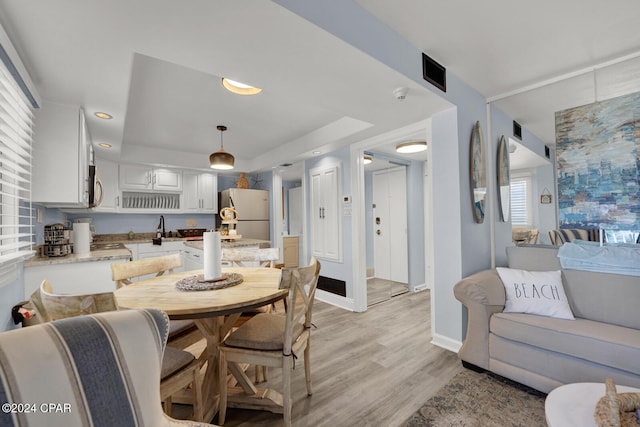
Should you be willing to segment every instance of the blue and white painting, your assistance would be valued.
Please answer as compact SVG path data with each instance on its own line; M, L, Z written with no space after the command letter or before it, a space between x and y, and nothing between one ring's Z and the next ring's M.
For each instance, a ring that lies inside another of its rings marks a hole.
M595 228L633 230L640 230L640 203L640 92L609 100L561 111L555 113L559 223L562 228Z

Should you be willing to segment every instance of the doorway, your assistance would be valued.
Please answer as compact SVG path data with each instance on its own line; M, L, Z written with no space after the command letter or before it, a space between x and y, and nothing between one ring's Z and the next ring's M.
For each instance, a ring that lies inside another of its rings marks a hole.
M367 306L386 301L395 296L408 292L408 251L407 228L407 187L406 166L389 160L380 160L378 165L371 166L369 172L365 166L365 174L371 174L365 181L365 187L370 186L367 193L371 194L371 201L367 208L371 210L371 228L369 226L368 251L373 253L368 262L367 293Z

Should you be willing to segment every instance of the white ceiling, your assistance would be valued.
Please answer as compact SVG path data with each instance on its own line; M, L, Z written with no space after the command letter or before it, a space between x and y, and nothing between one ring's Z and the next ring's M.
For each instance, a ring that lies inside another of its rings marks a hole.
M226 1L218 0L149 0L100 2L93 0L0 0L0 22L12 39L43 100L82 106L86 112L94 144L106 142L114 146L98 155L123 160L207 168L209 154L219 147L218 124L226 125L225 148L236 156L237 170L266 170L285 162L295 163L312 156L313 151L325 152L414 123L448 107L448 102L273 2L261 0ZM508 0L449 2L355 0L488 98L560 75L640 51L640 33L636 28L640 5L636 0L515 2ZM594 101L594 79L598 86L598 98L640 90L640 57L593 74L497 101L498 106L547 143L553 143L554 111ZM251 98L228 94L220 85L221 75L263 88L263 92ZM405 101L397 101L392 91L401 85L410 89ZM91 116L96 110L111 113L115 119L105 122Z

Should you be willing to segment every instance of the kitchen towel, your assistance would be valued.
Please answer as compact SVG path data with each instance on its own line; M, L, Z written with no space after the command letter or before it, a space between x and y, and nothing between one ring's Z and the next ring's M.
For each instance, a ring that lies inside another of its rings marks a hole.
M211 280L218 279L222 276L221 265L221 259L222 255L220 233L218 232L203 232L203 239L204 261L204 280Z
M77 254L85 254L90 252L90 242L91 238L90 223L73 223L73 232L74 248L73 252Z

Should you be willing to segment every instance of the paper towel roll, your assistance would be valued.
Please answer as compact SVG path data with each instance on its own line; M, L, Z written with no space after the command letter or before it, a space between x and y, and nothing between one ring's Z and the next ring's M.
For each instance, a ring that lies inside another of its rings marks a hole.
M220 278L222 276L221 265L221 259L222 255L220 233L218 232L204 232L203 237L204 263L204 280L212 280Z
M90 252L90 242L91 238L90 223L73 223L74 247L74 253L79 254L85 254Z

